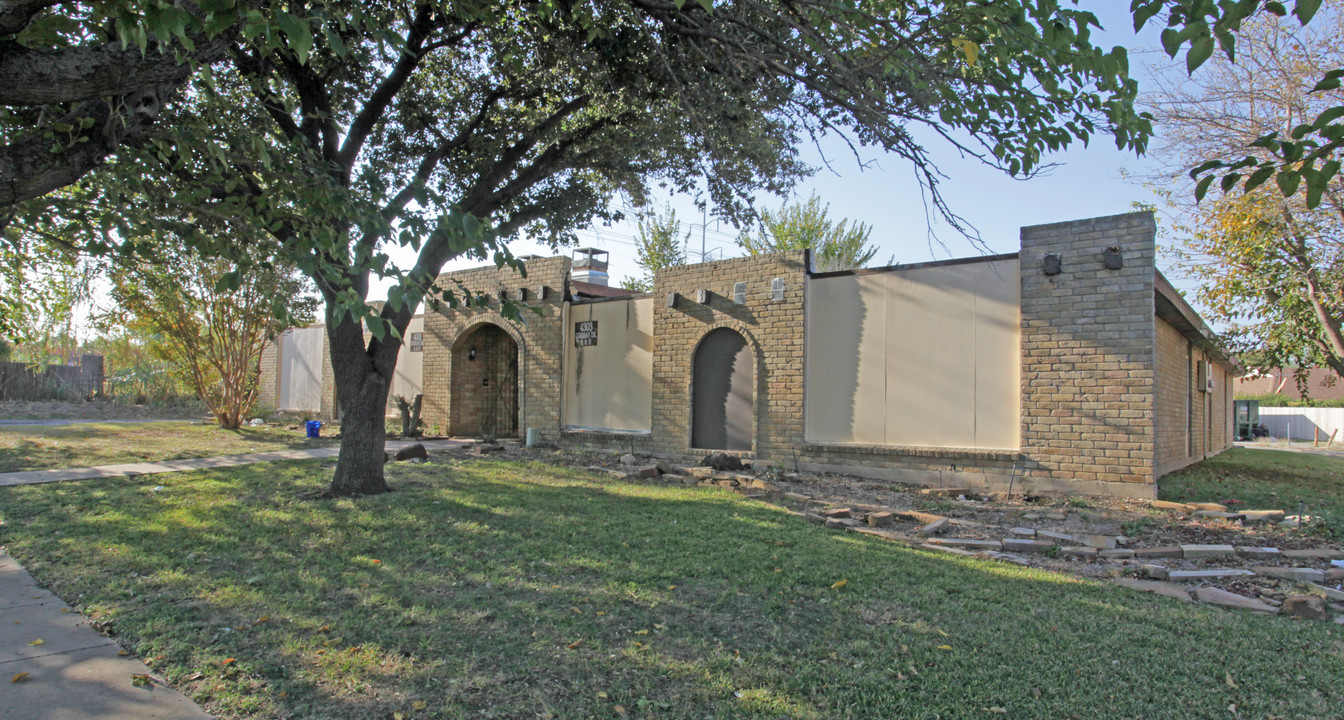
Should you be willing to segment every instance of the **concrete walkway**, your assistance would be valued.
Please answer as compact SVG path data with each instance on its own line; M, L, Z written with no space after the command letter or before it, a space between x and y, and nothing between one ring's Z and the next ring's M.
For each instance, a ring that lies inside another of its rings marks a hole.
M132 682L135 675L151 675L152 671L136 658L116 654L122 649L116 642L94 630L83 615L68 611L68 606L53 594L37 586L30 575L5 552L0 551L0 720L209 720L210 716L176 690L151 682L138 686ZM21 681L11 682L19 673L28 673Z
M201 419L168 418L158 419L147 418L141 419L111 419L66 418L62 419L29 420L25 419L0 419L0 426L53 426L87 424L122 423L159 423L176 422L187 423L200 423Z
M70 469L56 469L0 473L0 487L77 480L143 475L240 466L254 463L336 457L340 451L338 447L265 452L157 462L134 463ZM469 444L472 440L420 440L428 450L455 448ZM385 446L390 453L417 441L388 441ZM4 716L0 715L0 720L5 720Z

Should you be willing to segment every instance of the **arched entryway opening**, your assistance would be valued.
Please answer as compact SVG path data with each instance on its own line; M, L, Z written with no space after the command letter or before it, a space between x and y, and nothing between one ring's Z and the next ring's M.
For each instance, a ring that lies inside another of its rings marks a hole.
M454 345L452 354L451 385L450 434L460 436L476 436L490 439L518 436L518 346L514 339L501 327L492 323L483 323L465 331Z
M693 358L692 393L692 428L691 444L694 449L752 450L754 431L754 403L755 365L751 347L740 333L728 328L718 328L707 334L697 347Z

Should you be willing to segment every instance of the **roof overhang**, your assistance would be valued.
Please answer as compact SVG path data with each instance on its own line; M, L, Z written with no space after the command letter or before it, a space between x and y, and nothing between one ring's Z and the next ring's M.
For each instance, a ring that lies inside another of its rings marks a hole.
M1156 315L1169 323L1191 342L1202 349L1225 369L1234 375L1244 374L1244 369L1237 361L1218 346L1214 340L1215 335L1172 284L1159 271L1155 270L1154 297Z

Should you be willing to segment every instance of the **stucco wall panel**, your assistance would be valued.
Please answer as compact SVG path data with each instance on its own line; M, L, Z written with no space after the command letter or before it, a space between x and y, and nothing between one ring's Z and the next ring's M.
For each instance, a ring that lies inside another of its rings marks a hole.
M808 349L806 430L808 442L913 446L1010 449L1017 447L1019 374L1018 266L1015 259L928 267L861 275L814 278L809 281Z
M652 430L653 298L643 297L637 299L571 304L565 325L564 360L565 373L564 422L567 427L621 431L648 432ZM575 347L574 324L590 320L598 322L598 340L596 345Z

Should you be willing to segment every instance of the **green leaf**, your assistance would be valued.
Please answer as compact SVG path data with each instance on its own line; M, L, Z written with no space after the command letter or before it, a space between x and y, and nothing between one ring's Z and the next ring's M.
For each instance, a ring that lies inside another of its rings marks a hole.
M280 12L277 17L278 23L281 30L286 36L300 63L306 65L313 43L313 39L307 22L287 12Z
M1201 201L1207 193L1209 187L1216 177L1212 175L1207 175L1198 182L1195 189L1195 197L1197 202Z
M1212 54L1214 47L1214 41L1212 37L1208 35L1203 35L1192 40L1191 50L1187 53L1186 61L1187 71L1192 73L1207 60Z
M1275 169L1273 165L1267 165L1260 168L1250 175L1245 184L1245 191L1250 192L1265 182L1274 175Z
M1279 173L1275 179L1280 190L1285 197L1293 195L1297 189L1301 178L1299 172L1288 170L1284 170Z
M1293 13L1304 26L1310 22L1320 8L1321 0L1297 0Z

